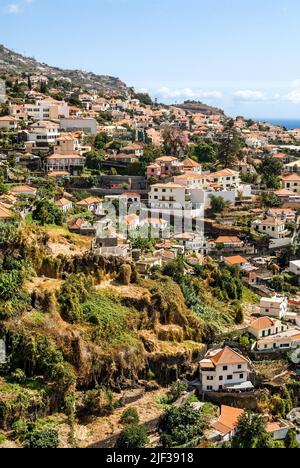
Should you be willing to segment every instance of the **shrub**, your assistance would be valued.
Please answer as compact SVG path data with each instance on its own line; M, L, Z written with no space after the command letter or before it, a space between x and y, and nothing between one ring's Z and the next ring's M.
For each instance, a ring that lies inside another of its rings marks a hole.
M121 265L118 277L119 282L123 285L127 285L126 286L130 285L131 278L132 274L132 270L130 265L128 264L124 264L122 265Z
M149 442L148 434L146 430L143 426L135 425L127 425L121 433L116 443L115 448L120 449L135 449L144 448Z
M136 409L134 408L127 408L123 413L121 419L122 424L127 425L132 425L130 424L136 425L140 424L138 423L140 422L138 413Z
M26 441L25 440L24 447L32 449L54 449L58 448L59 443L58 430L49 428L42 430L36 430L31 433Z

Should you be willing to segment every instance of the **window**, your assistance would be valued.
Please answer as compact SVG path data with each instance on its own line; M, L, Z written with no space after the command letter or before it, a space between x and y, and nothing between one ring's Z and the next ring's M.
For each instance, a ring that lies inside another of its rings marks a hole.
M213 376L207 376L207 381L213 381Z
M240 374L240 379L243 379L244 378L244 374Z
M223 376L220 376L219 379L219 381L223 381Z
M231 381L232 379L233 381L233 376L232 375L228 375L227 378L227 380Z
M228 366L223 366L223 371L227 371L228 370Z
M213 387L211 386L207 386L207 390L210 391L214 390L213 389Z

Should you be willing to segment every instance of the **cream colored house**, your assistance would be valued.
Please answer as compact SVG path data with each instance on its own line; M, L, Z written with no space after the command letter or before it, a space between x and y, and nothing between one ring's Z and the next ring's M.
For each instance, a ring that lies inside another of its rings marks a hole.
M0 117L0 129L7 130L7 131L11 130L13 131L17 129L17 121L14 117L10 116L2 116L4 117Z
M260 302L260 315L261 315L265 317L274 317L280 319L284 319L288 312L288 299L285 297L275 296L271 298L262 298Z
M268 317L263 317L256 320L249 325L248 330L249 333L259 340L270 336L277 335L287 330L288 330L288 326L284 324L279 320Z
M294 173L289 175L283 176L283 183L284 189L289 190L295 193L300 193L300 176L298 173Z
M69 211L73 208L73 205L71 201L64 198L61 198L55 202L55 204L63 213L67 213Z
M263 220L257 220L253 223L253 227L258 231L261 233L268 235L272 238L275 239L283 239L287 237L288 237L289 233L286 229L285 226L285 221L272 217L269 217Z

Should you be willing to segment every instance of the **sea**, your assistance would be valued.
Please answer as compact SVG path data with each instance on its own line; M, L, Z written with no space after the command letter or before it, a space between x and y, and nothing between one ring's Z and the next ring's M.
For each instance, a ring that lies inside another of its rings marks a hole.
M274 118L262 118L260 119L255 119L256 121L270 123L270 124L282 126L288 129L289 130L297 129L300 128L300 119L294 119Z

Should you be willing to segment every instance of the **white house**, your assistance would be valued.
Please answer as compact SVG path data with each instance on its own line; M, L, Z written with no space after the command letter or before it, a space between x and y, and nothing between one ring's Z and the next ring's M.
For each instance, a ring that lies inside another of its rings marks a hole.
M256 320L250 324L248 328L248 332L256 338L260 339L274 335L276 335L287 330L288 326L284 324L279 320L268 317L263 317Z
M289 232L286 230L285 225L285 221L283 221L279 219L271 217L270 217L263 220L257 220L253 223L253 227L258 231L261 233L268 235L272 238L275 239L283 239L287 237L288 237Z
M55 202L55 204L63 213L67 213L69 211L73 208L73 205L71 201L64 198L61 198Z
M271 298L262 298L260 302L260 315L267 317L274 317L280 319L284 319L288 312L288 299L285 297L275 296Z
M35 146L40 147L47 147L50 145L54 145L59 135L58 129L59 127L58 125L52 122L48 121L40 121L31 125L28 135L28 140L34 142Z
M280 333L263 338L257 341L256 346L258 351L268 351L287 350L297 348L300 346L300 329L296 328L292 329L288 329Z
M239 353L228 347L212 351L207 354L206 358L200 362L200 368L202 387L204 392L216 392L230 389L243 390L252 389L253 385L249 381L250 365L250 361Z
M92 196L80 201L76 204L77 207L86 209L90 212L94 214L99 215L103 213L103 200L97 197Z

